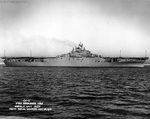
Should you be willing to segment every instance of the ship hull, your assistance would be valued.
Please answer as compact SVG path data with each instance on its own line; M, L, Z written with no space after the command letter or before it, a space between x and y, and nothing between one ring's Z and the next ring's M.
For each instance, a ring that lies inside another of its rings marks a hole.
M106 62L105 59L101 58L47 58L49 59L44 59L41 63L41 61L34 62L18 61L5 61L3 62L7 65L5 66L21 67L33 67L37 66L37 67L41 66L58 67L144 67L144 62Z
M55 57L2 57L2 59L5 59L4 62L7 65L5 66L22 67L28 66L32 67L39 66L60 67L144 67L144 64L148 57L103 57L100 55L94 54L90 52L92 51L86 50L85 51L85 46L83 49L83 44L79 43L78 47L73 48L72 51L66 54L62 54Z

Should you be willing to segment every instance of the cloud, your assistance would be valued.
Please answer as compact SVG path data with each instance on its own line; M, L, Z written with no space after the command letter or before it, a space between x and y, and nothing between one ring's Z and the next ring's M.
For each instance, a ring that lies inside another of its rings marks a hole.
M40 36L27 36L29 37L22 36L18 33L14 34L14 32L9 32L11 33L7 33L7 41L4 42L1 48L1 50L6 50L6 55L9 56L29 56L30 53L28 52L32 51L33 56L55 56L64 53L68 53L69 50L70 52L72 48L76 46L76 45L77 44L72 41L64 39L60 39L55 37L50 37ZM1 52L2 57L3 56L3 52ZM8 37L9 36L11 37Z
M86 49L90 50L93 52L99 53L99 50L104 55L110 56L114 54L116 55L121 50L128 55L139 54L145 50L150 50L148 43L150 44L149 40L150 34L149 36L150 5L147 0L141 1L143 0L124 0L76 0L41 0L41 2L36 0L27 0L28 2L24 4L20 3L10 3L6 4L0 3L0 43L0 54L3 54L3 50L6 49L7 53L11 55L29 55L29 51L32 50L34 55L47 56L55 55L69 52L72 47L76 46L76 43L82 42L85 45Z
M8 29L12 26L14 26L19 23L20 23L21 20L27 17L32 17L29 15L31 15L38 9L37 6L38 0L37 1L33 0L0 0L0 20L1 18L0 23L1 27L3 27L7 29Z

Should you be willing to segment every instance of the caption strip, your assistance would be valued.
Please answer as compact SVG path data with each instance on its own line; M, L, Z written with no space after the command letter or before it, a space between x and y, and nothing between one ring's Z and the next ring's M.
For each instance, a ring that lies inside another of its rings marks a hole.
M50 111L53 109L51 108L43 108L42 105L43 107L43 102L31 102L29 99L25 100L25 99L21 102L15 102L15 104L13 108L9 108L9 110L15 110L24 111L28 110L33 111Z

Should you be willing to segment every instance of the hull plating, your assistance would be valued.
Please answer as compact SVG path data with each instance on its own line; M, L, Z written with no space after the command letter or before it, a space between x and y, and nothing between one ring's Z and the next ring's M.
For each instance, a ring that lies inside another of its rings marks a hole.
M130 62L132 63L128 62L107 62L102 58L56 58L52 59L48 58L50 59L45 59L42 63L41 61L37 62L33 62L19 61L5 61L3 62L7 65L5 66L15 66L20 67L29 66L33 67L31 66L49 66L66 67L144 67L144 62Z

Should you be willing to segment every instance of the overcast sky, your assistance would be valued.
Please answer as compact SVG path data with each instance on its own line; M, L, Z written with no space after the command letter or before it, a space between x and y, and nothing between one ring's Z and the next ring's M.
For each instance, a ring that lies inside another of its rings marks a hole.
M101 54L103 56L119 56L121 50L122 56L145 56L145 49L150 57L150 0L0 0L0 56L3 56L5 50L6 52L6 56L29 56L32 49L32 56L53 56L61 54L70 52L74 46L78 45L79 41L83 43L86 49L90 50L93 53Z

